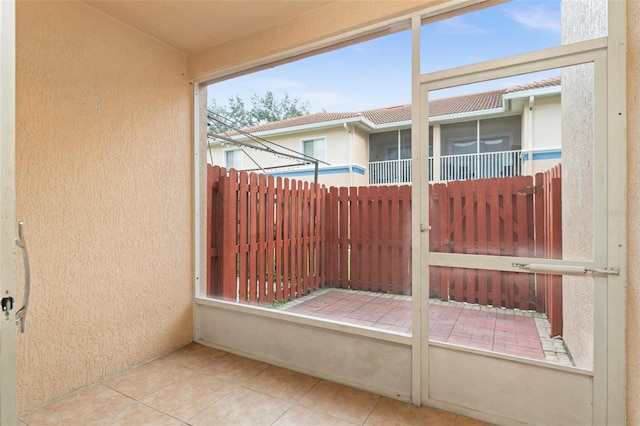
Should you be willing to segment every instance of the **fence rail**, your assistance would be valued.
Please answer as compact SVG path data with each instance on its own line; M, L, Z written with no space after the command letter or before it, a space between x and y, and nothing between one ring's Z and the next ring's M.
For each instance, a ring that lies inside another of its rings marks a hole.
M290 301L326 286L405 294L411 294L411 189L410 185L330 188L302 182L209 166L208 234L208 295L224 299L253 304L270 304ZM437 252L532 257L561 258L560 165L548 172L532 176L436 183L430 186L430 251ZM430 297L511 308L530 309L547 312L556 332L562 329L561 306L561 278L523 273L472 270L461 268L431 267L430 272Z

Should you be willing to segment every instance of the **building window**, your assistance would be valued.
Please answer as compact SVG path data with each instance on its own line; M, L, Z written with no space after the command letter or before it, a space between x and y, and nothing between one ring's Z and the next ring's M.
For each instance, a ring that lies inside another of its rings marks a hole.
M323 136L323 138L316 138L312 139L302 140L302 151L304 155L322 161L326 161L326 140Z
M239 149L234 149L230 150L225 150L225 166L228 170L232 168L238 170L242 170L242 151Z

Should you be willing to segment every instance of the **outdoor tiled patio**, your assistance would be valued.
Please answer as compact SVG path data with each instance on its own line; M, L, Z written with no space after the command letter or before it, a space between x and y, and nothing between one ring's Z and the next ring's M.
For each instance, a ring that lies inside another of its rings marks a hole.
M566 365L573 365L562 338L549 338L549 324L544 314L533 312L483 306L465 303L441 301L437 299L430 299L430 336L432 340L533 359ZM341 289L323 289L290 303L283 305L281 309L295 313L410 334L412 325L411 316L411 296L407 296Z
M419 407L235 355L197 344L191 344L171 354L136 367L35 410L20 415L21 425L39 425L235 425L409 425L480 426L486 423L428 407Z

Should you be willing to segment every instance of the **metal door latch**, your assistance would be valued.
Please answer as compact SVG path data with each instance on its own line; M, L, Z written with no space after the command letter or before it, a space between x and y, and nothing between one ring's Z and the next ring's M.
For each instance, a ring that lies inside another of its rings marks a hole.
M581 276L596 276L619 275L619 268L607 268L603 269L593 268L586 268L582 266L560 265L538 264L532 264L512 263L512 266L521 269L527 270L534 273L566 275Z
M14 299L11 297L5 297L1 299L1 307L3 312L5 312L5 316L8 317L10 312L13 308Z

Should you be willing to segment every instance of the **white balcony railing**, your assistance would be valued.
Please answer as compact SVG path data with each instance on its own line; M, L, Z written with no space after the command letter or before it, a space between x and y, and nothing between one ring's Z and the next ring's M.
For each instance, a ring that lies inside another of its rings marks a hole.
M411 183L411 159L404 159L400 160L391 160L371 162L369 164L369 184L375 185L378 184L400 184Z
M479 179L515 176L522 175L523 152L519 150L498 152L441 156L439 159L438 170L434 170L434 159L429 157L429 181L441 181ZM411 182L411 159L393 160L369 162L369 184L375 185L394 184L403 184Z
M523 155L521 150L508 151L485 153L442 156L440 159L440 180L445 181L455 180L482 179L503 177L520 176L522 172Z

